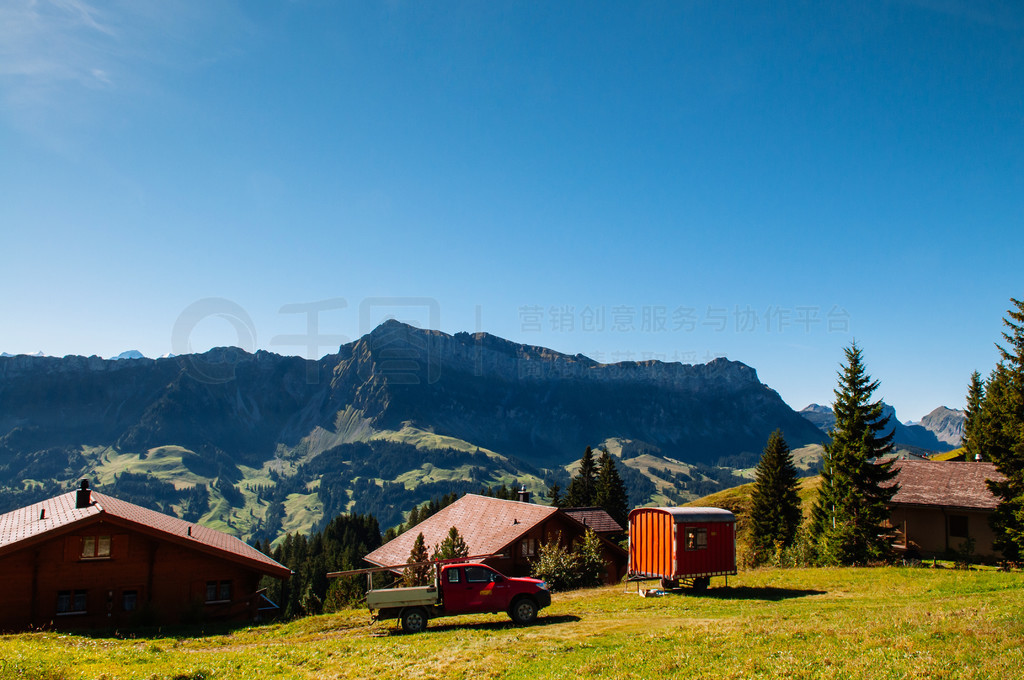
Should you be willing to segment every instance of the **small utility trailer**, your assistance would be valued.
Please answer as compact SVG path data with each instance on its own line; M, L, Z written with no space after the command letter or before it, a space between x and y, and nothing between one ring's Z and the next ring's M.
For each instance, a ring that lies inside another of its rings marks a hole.
M629 556L628 579L632 581L660 579L663 588L678 588L682 583L696 590L704 590L709 586L711 577L736 575L735 517L731 511L710 507L672 507L668 508L637 508L629 513Z
M466 561L491 557L490 555L328 573L328 578L366 574L371 584L365 599L373 620L397 618L406 633L420 632L426 628L428 620L439 617L475 613L495 613L506 612L516 624L529 624L535 620L539 610L550 605L552 599L544 581L532 578L510 578L483 564ZM372 574L425 565L434 566L434 583L427 586L372 589Z

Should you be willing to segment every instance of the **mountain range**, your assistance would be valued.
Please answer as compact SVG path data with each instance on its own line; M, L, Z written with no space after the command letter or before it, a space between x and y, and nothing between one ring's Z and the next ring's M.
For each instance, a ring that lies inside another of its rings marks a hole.
M935 409L924 417L920 423L901 423L898 419L894 408L883 402L883 417L888 417L891 427L886 433L893 432L893 442L899 447L922 450L928 452L942 452L951 450L960 445L964 416L963 411L941 407ZM811 403L798 413L825 433L829 431L836 421L831 407Z
M340 512L373 513L385 527L399 523L413 506L441 495L515 484L541 495L554 482L565 488L585 446L606 447L617 459L633 505L681 503L748 480L771 430L781 428L803 470L814 472L830 411L826 406L795 412L744 363L720 359L697 365L652 361L603 364L586 357L513 342L485 333L451 335L391 321L318 361L231 348L153 360L126 353L120 358L15 356L0 358L0 513L66 490L84 475L105 492L251 539L277 540L286 532L316 528ZM944 445L925 426L897 426L897 436L928 434L911 445L941 450Z
M793 447L819 443L823 433L790 408L743 363L720 359L699 366L652 361L609 364L508 341L485 333L449 335L390 321L318 361L228 348L164 359L18 356L0 358L0 482L5 510L67 486L80 476L180 516L188 515L244 536L276 537L283 531L309 528L341 511L374 512L385 526L398 522L414 504L445 493L516 483L541 493L552 482L568 483L569 471L586 446L605 446L618 457L634 503L680 502L741 481L732 471L754 466L770 431L780 427Z

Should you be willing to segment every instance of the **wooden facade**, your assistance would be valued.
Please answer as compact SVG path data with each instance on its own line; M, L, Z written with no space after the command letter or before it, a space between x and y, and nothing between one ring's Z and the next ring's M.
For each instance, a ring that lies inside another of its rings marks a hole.
M0 594L0 630L20 630L30 628L121 628L139 625L164 625L209 620L244 620L257 618L262 603L267 602L259 591L259 581L264 574L286 579L289 570L231 536L95 493L86 509L74 506L74 494L68 494L0 517L4 540L0 545L0 577L6 586ZM36 529L31 524L49 525Z

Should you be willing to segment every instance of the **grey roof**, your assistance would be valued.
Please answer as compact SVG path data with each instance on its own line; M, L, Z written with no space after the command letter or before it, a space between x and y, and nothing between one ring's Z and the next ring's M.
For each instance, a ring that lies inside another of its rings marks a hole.
M662 511L671 515L676 524L687 522L735 522L735 515L731 512L724 509L712 507L662 507L660 508L637 508L630 513L630 518L635 513L646 510Z

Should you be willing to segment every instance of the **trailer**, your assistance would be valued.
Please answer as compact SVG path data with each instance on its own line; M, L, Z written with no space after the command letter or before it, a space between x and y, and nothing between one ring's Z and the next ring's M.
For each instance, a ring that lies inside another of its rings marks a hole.
M665 507L659 508L637 508L629 513L629 562L627 578L631 581L660 579L663 588L676 588L683 584L698 590L706 590L712 577L736 575L735 516L731 511L710 507Z
M539 610L550 605L551 596L545 582L539 579L520 577L507 577L486 565L467 560L495 557L486 555L449 560L442 560L328 573L328 578L366 574L371 585L365 599L373 620L396 618L405 632L414 633L425 629L429 620L440 617L474 613L506 613L517 624L526 625L536 620ZM373 588L372 574L426 565L434 567L434 581L432 585L411 587Z

